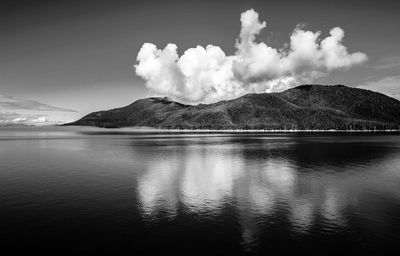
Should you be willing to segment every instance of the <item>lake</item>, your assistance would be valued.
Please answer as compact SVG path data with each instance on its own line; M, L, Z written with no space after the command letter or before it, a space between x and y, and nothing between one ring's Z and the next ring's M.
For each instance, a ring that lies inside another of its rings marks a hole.
M220 133L171 133L148 131L49 127L45 128L0 128L0 244L3 251L12 250L13 254L25 252L55 255L97 255L101 253L132 255L166 254L203 255L264 255L268 253L324 254L333 253L380 254L399 250L400 232L400 135L396 133Z

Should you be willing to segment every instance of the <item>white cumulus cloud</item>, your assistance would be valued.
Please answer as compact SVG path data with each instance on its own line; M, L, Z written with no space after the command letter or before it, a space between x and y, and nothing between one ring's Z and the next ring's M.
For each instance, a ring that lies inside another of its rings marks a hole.
M177 45L169 44L163 49L159 49L153 43L144 43L138 54L135 68L136 74L144 79L147 87L152 94L168 96L174 99L189 103L210 102L237 97L250 92L271 92L284 90L302 83L308 83L336 69L347 69L355 65L361 64L367 60L366 54L360 52L350 53L342 43L344 32L340 27L331 28L329 36L323 39L320 38L321 31L314 32L305 30L297 26L290 36L290 44L280 49L274 48L263 42L257 42L256 38L267 25L265 21L261 22L258 13L252 9L241 13L241 30L235 45L236 51L234 55L227 55L219 46L210 45L187 49L180 57L177 52Z

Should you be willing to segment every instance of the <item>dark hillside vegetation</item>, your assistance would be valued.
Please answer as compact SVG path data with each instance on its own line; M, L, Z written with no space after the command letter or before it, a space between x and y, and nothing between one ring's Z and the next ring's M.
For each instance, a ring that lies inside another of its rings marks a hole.
M172 101L167 98L148 98L139 100L125 107L91 113L77 121L65 125L77 125L106 127L110 128L134 126L139 127L149 127L173 129L266 129L283 130L287 129L308 130L327 130L331 129L344 130L375 130L400 129L400 101L389 97L385 95L367 90L348 87L341 85L332 86L312 85L304 85L278 93L248 94L236 99L209 104L187 105Z

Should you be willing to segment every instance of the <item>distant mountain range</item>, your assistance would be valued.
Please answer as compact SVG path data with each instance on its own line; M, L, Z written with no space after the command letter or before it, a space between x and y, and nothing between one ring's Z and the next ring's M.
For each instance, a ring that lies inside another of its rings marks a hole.
M330 86L316 85L303 85L278 93L247 94L236 99L223 101L211 104L186 105L164 98L156 97L141 99L125 107L91 113L76 121L64 125L93 126L111 128L135 126L136 127L148 127L174 129L233 129L304 130L322 130L335 129L339 130L388 129L400 129L400 101L382 94L362 89L353 88L341 85Z

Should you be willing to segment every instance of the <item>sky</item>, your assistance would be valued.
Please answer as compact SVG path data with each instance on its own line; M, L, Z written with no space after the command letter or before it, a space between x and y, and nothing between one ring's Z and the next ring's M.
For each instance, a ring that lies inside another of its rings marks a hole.
M22 1L1 1L0 8L0 123L52 124L75 120L93 111L108 109L127 105L138 99L153 95L167 96L187 103L214 102L221 99L232 98L248 92L277 91L292 87L299 83L340 84L378 91L400 99L400 36L398 32L400 1L355 1L349 0L323 1L319 0L299 1L282 0L244 1L193 1L189 0L181 1ZM297 45L303 46L308 44L298 41L302 34L314 37L315 41L306 41L319 47L314 51L292 49ZM322 49L322 41L327 38L336 45ZM276 70L271 64L277 63L280 68ZM339 50L346 46L344 56ZM196 55L202 60L196 64ZM331 56L337 49L338 56Z

